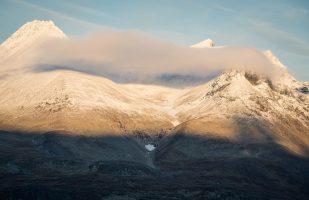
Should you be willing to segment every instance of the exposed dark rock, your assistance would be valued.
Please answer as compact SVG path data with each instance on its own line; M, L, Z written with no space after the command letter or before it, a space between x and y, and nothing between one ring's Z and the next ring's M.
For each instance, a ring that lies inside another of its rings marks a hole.
M150 154L140 145L135 142L135 136L129 137L94 137L65 135L55 132L40 135L0 132L0 199L69 199L130 199L248 199L308 199L309 173L309 160L290 153L273 141L263 142L233 142L228 140L181 134L182 133L173 134L163 138L157 148ZM153 164L149 165L149 159L153 160Z
M302 87L298 89L299 91L305 94L309 94L309 90L308 87Z

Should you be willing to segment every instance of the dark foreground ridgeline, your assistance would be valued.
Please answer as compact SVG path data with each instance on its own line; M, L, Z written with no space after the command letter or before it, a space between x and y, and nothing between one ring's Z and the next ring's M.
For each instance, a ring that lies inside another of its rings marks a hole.
M178 134L163 139L155 151L149 153L134 137L97 137L75 136L52 132L38 135L38 134L11 133L2 131L0 135L0 199L45 199L68 199L92 199L122 200L145 199L249 199L289 199L293 200L302 199L309 199L309 159L291 154L274 142L262 143L233 143L229 141Z

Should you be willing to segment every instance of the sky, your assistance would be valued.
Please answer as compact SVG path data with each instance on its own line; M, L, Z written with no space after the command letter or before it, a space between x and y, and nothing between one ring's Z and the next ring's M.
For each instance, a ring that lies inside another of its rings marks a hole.
M212 39L216 45L238 45L252 47L262 50L271 50L289 69L299 80L309 81L309 0L269 0L265 1L257 0L182 0L133 0L129 1L113 0L54 0L50 1L20 0L0 0L0 42L2 42L26 22L36 19L43 20L53 20L56 25L68 35L81 37L98 30L109 28L120 30L135 30L144 32L162 40L184 45L191 45L208 38Z

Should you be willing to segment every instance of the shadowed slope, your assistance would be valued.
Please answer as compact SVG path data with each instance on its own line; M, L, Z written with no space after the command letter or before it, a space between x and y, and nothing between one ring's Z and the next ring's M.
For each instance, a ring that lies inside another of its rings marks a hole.
M1 141L0 150L1 155L0 164L0 199L172 199L303 199L307 199L309 195L307 190L309 183L309 162L307 158L298 157L270 140L266 142L244 140L232 141L227 139L210 137L203 135L197 135L177 133L164 139L153 153L149 154L134 138L116 136L112 137L104 136L93 137L70 135L58 133L34 134L22 134L2 132L0 136ZM153 155L155 166L150 163Z

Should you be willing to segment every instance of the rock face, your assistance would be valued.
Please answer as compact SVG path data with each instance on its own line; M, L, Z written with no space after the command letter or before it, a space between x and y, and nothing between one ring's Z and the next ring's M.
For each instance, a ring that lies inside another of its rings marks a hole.
M25 25L0 46L2 56L0 73L0 199L308 199L309 173L309 106L308 83L299 82L289 74L286 67L270 52L265 52L266 58L282 69L282 76L275 80L246 71L228 70L212 80L202 85L182 89L150 85L118 84L106 78L60 68L55 70L29 71L27 67L20 65L14 69L16 57L23 59L22 54L25 48L30 48L39 42L54 38L65 38L64 33L51 22L34 21ZM208 40L195 47L208 48L213 46L212 41Z

